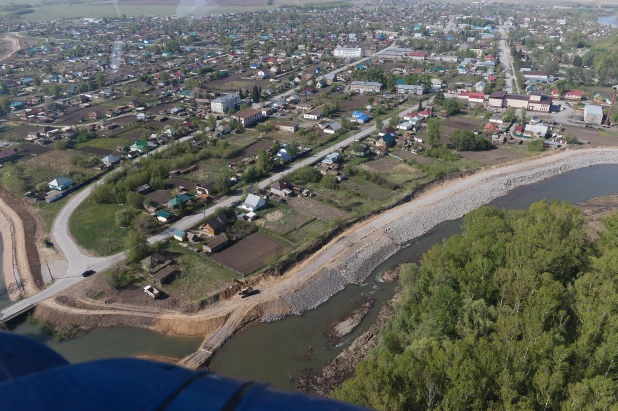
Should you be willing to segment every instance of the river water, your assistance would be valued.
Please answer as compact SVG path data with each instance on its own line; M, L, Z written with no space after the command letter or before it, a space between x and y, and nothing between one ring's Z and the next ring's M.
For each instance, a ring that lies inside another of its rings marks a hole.
M618 16L615 14L610 15L602 16L597 19L597 23L606 25L610 25L613 29L614 28L618 27Z
M351 341L367 329L375 319L381 305L393 296L396 286L375 281L378 274L403 262L418 261L419 257L434 244L439 243L460 231L461 220L443 222L425 236L406 247L379 266L363 285L351 285L314 310L308 312L301 316L291 316L273 323L256 323L239 332L214 356L211 365L213 371L236 378L266 382L279 389L293 389L293 379L305 368L318 368L341 352ZM15 328L13 332L34 338L45 343L73 362L77 362L101 358L134 356L144 354L178 357L188 355L198 347L203 338L196 337L178 337L159 334L148 330L131 328L96 328L84 336L66 342L56 343L28 324L23 322ZM491 205L513 209L526 208L533 202L546 198L565 200L576 203L618 192L618 165L603 165L590 167L560 175L526 187L517 188L507 195L494 201ZM347 312L356 301L369 297L375 300L374 306L356 330L345 338L338 347L330 347L323 333L329 323ZM314 354L310 360L303 357L311 345Z

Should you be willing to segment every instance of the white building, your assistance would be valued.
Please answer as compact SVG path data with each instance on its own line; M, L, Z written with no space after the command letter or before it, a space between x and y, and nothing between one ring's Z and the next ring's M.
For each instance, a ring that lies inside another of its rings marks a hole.
M603 120L603 111L601 106L587 104L584 109L584 121L586 124L601 125Z
M240 96L236 94L226 94L216 99L211 101L211 108L212 112L221 114L225 114L228 110L233 108L236 109L240 104Z
M334 49L334 55L335 57L346 58L361 58L362 56L362 48L358 47L339 47Z

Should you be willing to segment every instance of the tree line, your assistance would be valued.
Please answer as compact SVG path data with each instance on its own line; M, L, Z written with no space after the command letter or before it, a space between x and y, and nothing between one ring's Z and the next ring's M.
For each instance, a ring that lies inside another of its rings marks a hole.
M408 264L401 271L400 295L396 304L396 313L383 330L375 350L357 366L355 376L334 391L333 397L382 410L454 409L583 410L617 409L618 404L618 315L618 214L605 218L599 238L591 242L587 237L585 220L581 211L567 202L544 200L531 205L528 210L508 210L484 207L468 213L464 218L462 234L453 236L443 244L437 244L422 256L422 265Z

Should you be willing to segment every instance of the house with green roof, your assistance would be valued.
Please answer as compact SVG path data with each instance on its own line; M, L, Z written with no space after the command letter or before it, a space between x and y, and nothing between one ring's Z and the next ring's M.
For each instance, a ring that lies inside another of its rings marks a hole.
M188 195L184 194L177 196L172 199L168 201L167 206L169 209L173 209L177 208L182 204L188 204L192 198Z
M130 146L130 151L136 151L143 154L147 152L148 150L148 142L139 140Z

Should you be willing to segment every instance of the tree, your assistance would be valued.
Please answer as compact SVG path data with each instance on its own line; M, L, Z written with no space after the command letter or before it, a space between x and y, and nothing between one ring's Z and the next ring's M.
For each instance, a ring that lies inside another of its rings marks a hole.
M376 124L375 122L376 130L378 131L382 130L383 126L383 123L381 119L376 119Z
M216 176L215 180L214 189L217 194L227 194L231 191L230 189L229 178L225 173L221 173Z
M120 227L121 227L125 228L130 226L134 216L134 213L129 210L130 209L124 208L115 213L115 223Z
M38 87L39 86L41 85L41 80L39 76L38 75L34 75L33 78L33 84Z
M4 96L0 97L0 107L3 111L7 112L11 109L10 108L11 103L8 97Z
M127 206L131 207L137 210L141 209L143 206L144 197L142 194L132 191L128 193L127 192L125 199Z
M527 110L525 108L521 108L521 123L522 125L526 123L527 119L526 113L527 115Z
M428 121L427 130L427 141L430 146L437 146L442 138L443 132L443 120L438 118L433 118Z
M454 148L458 151L464 151L485 150L491 148L491 141L481 135L477 135L470 131L466 130L462 130L458 129L453 132L452 140L452 144Z
M248 166L243 174L243 180L248 183L252 183L257 180L259 176L257 171L256 171L255 167L251 166Z
M102 88L105 84L106 83L105 74L104 72L100 71L95 76L95 81L97 85L98 88Z
M216 127L217 123L216 119L214 115L209 115L206 120L206 124L208 128L210 131L214 131Z
M263 173L267 173L271 170L273 165L272 164L271 160L266 151L267 150L261 149L258 153L256 160L256 165Z
M582 59L580 55L575 55L573 59L573 65L576 67L582 67Z
M508 123L511 123L516 120L516 115L515 111L513 107L508 107L505 111L504 113L503 120Z
M260 102L261 97L260 92L256 84L253 87L252 94L252 98L253 102L258 103Z
M138 261L142 259L148 255L150 251L150 247L146 237L142 234L134 230L130 230L125 237L124 245L126 250L127 250L126 255L127 262L131 263Z

